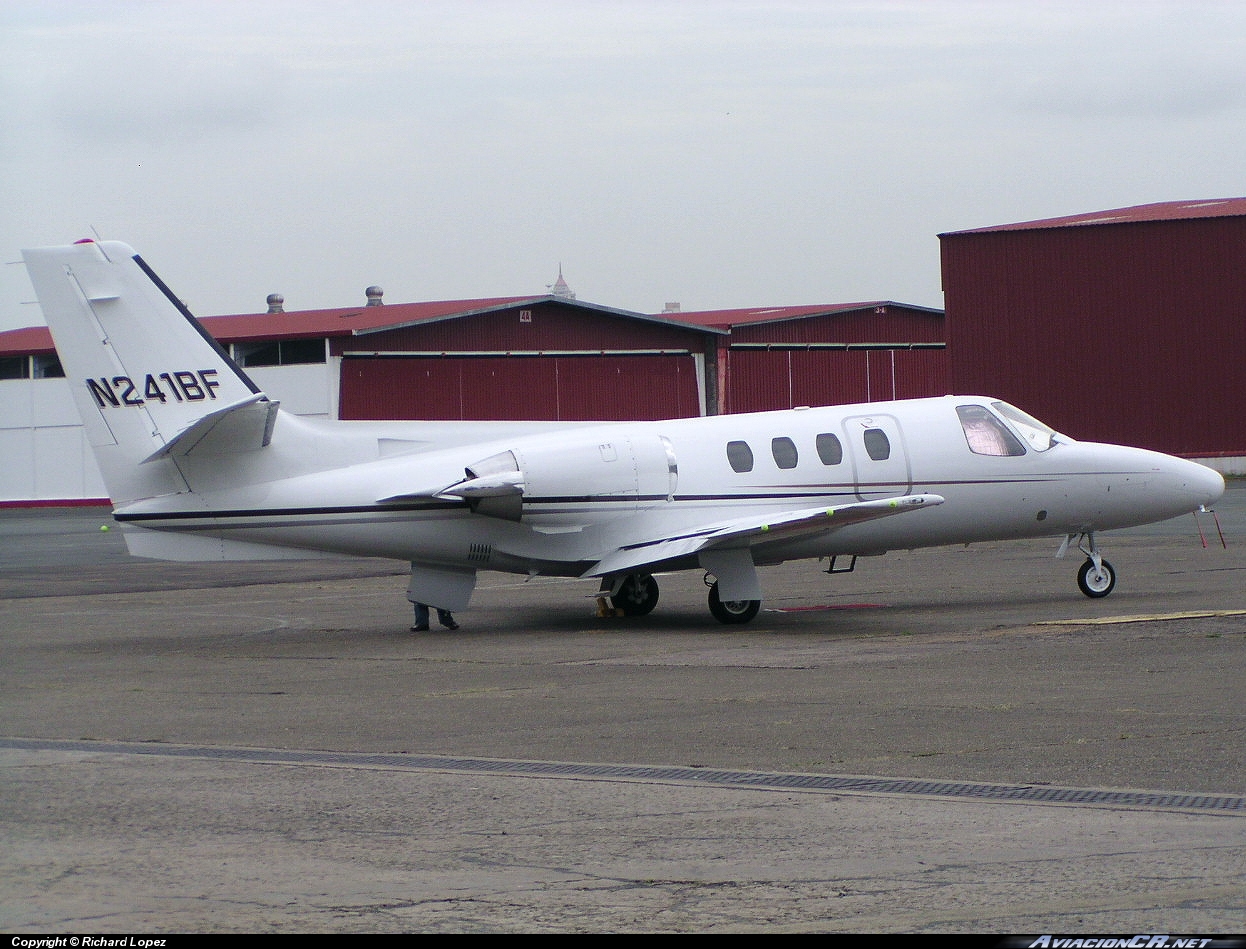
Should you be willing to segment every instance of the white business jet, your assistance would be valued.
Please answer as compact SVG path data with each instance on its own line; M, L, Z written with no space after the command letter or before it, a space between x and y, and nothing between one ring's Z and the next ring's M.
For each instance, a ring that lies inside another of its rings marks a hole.
M1061 553L1074 543L1086 556L1077 580L1086 596L1104 597L1115 587L1115 572L1096 547L1097 532L1154 522L1194 511L1223 494L1223 477L1205 466L1151 451L1074 441L1004 402L986 397L949 397L635 423L349 422L304 419L281 411L224 352L136 253L121 242L90 242L25 251L25 260L132 555L182 561L280 559L351 555L400 559L411 564L408 599L456 611L467 608L479 570L601 579L601 595L627 615L646 615L657 603L656 571L705 570L711 613L725 624L749 622L763 599L756 567L801 558L829 558L832 573L853 568L857 557L901 549L1045 536L1062 538Z

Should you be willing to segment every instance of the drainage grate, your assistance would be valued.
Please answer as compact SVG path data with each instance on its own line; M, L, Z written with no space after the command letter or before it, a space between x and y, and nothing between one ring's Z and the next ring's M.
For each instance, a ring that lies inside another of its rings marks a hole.
M844 792L1059 804L1071 804L1201 811L1246 814L1246 796L1170 792L1086 789L1032 785L1010 785L879 777L744 771L687 767L573 763L412 754L388 754L185 746L154 743L0 738L0 749L93 752L281 764L327 765L414 771L442 771L504 775L610 779L626 781L679 783L726 788Z

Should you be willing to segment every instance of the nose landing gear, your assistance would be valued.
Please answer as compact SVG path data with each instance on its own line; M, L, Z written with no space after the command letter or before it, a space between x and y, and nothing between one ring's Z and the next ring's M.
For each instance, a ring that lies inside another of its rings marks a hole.
M1097 556L1092 559L1087 559L1078 571L1077 582L1082 593L1088 597L1095 598L1102 598L1111 593L1115 585L1116 577L1114 569L1110 563Z
M1078 549L1088 557L1079 570L1077 577L1078 587L1085 596L1092 598L1101 598L1111 594L1116 582L1116 573L1114 567L1102 557L1096 548L1093 530L1079 534L1068 534L1060 548L1057 557L1062 557L1072 543L1077 540Z

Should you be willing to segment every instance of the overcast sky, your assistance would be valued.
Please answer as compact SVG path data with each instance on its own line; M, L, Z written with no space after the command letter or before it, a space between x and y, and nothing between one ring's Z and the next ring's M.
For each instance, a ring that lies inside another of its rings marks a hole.
M275 2L5 0L0 6L0 261L18 261L22 247L67 243L93 233L132 244L197 315L261 311L267 293L281 291L289 309L358 305L368 284L381 284L389 302L544 293L560 267L581 300L649 313L677 300L687 309L888 299L940 308L939 232L1159 201L1246 195L1246 2L667 2ZM0 329L43 323L23 267L0 267Z

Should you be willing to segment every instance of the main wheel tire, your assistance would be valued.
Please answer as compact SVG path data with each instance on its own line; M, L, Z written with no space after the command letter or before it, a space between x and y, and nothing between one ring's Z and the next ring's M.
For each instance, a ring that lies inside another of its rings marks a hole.
M710 589L708 601L710 610L713 616L724 624L742 624L750 622L758 613L761 605L759 600L725 601L720 599L718 591L718 583L714 582Z
M651 612L656 606L659 596L658 584L652 576L645 574L633 574L625 577L617 593L610 600L615 609L621 609L626 616L643 616Z
M1093 560L1087 559L1079 570L1077 580L1081 592L1088 597L1095 598L1105 597L1112 592L1116 581L1115 570L1107 560L1100 560L1100 567L1096 568Z

